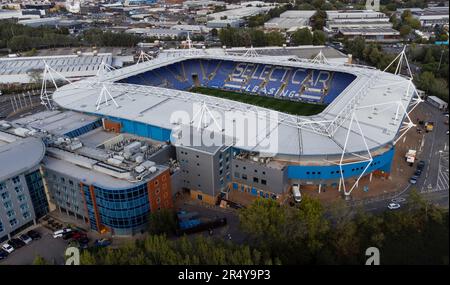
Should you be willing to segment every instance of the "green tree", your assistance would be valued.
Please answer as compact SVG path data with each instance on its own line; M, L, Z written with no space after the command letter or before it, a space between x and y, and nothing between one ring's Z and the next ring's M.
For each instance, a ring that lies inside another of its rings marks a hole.
M405 24L401 26L399 31L401 36L403 37L407 37L411 32L412 30L410 26Z
M313 32L313 44L316 45L324 45L326 42L327 38L326 34L323 31L317 30Z
M177 224L176 221L175 214L172 210L166 209L161 209L161 210L151 213L149 219L149 232L153 234L168 234L170 235L174 233L176 229Z
M50 265L50 263L45 259L41 256L39 255L37 255L33 261L33 265Z
M302 28L293 33L291 38L291 42L296 45L312 45L313 41L313 37L311 31L307 28Z
M283 35L281 33L277 32L270 32L266 34L267 42L268 45L271 46L281 46L285 43L285 39Z

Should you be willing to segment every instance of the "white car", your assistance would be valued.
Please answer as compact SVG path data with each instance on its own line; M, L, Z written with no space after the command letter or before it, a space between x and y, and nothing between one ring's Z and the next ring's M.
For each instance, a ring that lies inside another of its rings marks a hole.
M72 231L73 230L69 228L65 228L54 232L53 235L54 238L58 238L63 237L63 235L68 233Z
M9 254L13 252L14 250L14 246L13 248L10 244L6 243L2 245L2 249L9 253Z
M396 203L391 203L388 205L388 209L393 210L398 209L402 206L400 204Z
M25 243L26 244L28 244L32 242L32 241L31 237L27 236L29 235L23 234L19 236L19 239Z

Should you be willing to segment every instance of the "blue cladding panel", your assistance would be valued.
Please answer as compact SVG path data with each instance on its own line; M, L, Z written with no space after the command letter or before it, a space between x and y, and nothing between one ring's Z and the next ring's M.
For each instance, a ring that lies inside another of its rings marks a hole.
M124 119L113 117L106 117L112 121L121 123L122 129L120 130L124 133L128 133L136 135L153 139L159 141L169 141L171 134L171 130L166 129L154 126L139 122L136 122Z
M288 179L305 179L310 180L321 179L325 180L330 179L339 179L341 175L339 166L332 165L330 166L300 166L292 165L288 167ZM394 154L394 148L390 149L390 150L379 156L374 157L373 161L364 174L368 174L376 170L381 170L386 172L390 172L392 159ZM356 177L362 174L369 162L359 162L351 164L342 166L344 178Z

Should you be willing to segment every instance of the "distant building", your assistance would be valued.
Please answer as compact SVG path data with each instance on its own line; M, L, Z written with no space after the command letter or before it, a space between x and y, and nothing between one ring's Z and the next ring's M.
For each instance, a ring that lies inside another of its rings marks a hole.
M20 136L3 132L5 124L0 124L0 160L3 164L0 168L0 242L4 241L30 226L36 223L38 219L48 213L49 209L40 170L40 165L45 153L45 148L44 144L40 139L32 137L24 138ZM23 131L19 129L17 133Z
M102 63L103 62L111 66L113 62L111 53L103 53L99 54L95 53L84 53L77 55L47 56L35 57L0 58L0 83L29 83L33 81L33 78L29 75L35 71L42 73L45 66L45 62L54 69L67 78L72 79L78 79L96 75Z
M363 37L368 42L382 42L386 43L391 42L398 42L400 39L400 34L397 30L390 28L340 28L338 35L346 38L351 40L357 37Z
M283 13L278 17L272 19L265 23L264 26L265 29L282 30L286 31L291 29L291 30L295 29L296 30L300 28L309 26L311 17L317 12L314 10L309 11L295 10L291 10Z
M142 36L156 38L160 39L167 38L176 39L174 38L181 37L187 35L187 31L178 30L174 29L162 29L142 28L133 28L125 31L125 33L140 35Z
M449 25L449 8L447 7L430 7L432 8L427 8L419 10L414 11L412 12L413 16L414 17L420 21L422 27L432 27L437 25L440 26Z
M214 19L216 20L211 20L207 21L207 27L210 28L225 28L229 27L236 28L243 26L245 24L245 20L241 19Z
M335 11L334 10L330 11L326 11L327 17L327 21L324 30L330 33L335 33L339 32L343 28L347 29L360 28L392 28L392 24L389 22L389 18L384 13L378 12L371 10L339 10Z

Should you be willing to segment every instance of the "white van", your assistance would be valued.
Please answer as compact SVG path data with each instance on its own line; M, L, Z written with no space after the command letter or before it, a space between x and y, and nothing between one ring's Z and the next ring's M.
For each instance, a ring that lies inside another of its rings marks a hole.
M296 183L292 185L292 191L295 202L297 202L297 203L301 202L302 198L300 190L300 188L299 184L296 184Z

